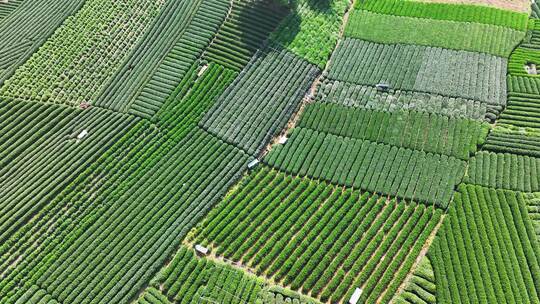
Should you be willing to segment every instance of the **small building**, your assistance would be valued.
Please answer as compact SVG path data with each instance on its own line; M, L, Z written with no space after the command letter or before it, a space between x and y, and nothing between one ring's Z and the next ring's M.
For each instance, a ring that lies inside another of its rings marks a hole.
M209 250L209 249L199 244L196 244L195 246L195 250L197 253L197 254L206 256L207 254L208 256Z
M376 85L376 87L377 91L382 92L388 92L390 89L390 85L386 83L380 83Z
M360 288L356 288L354 292L349 300L349 304L357 304L358 300L359 300L362 293L362 289Z
M87 136L89 134L87 130L82 130L77 136L76 138L77 140L81 140Z
M257 166L259 162L259 160L257 159L252 160L250 163L249 162L247 166L249 170L250 170Z

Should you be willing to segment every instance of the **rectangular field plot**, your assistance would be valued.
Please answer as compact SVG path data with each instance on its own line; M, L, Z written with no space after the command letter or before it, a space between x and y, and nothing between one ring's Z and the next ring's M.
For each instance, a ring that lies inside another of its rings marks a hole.
M491 189L472 185L461 185L446 217L428 253L434 269L438 303L539 303L540 287L540 247L537 242L537 237L528 217L523 194L511 191Z
M392 89L411 90L421 92L434 93L446 96L477 100L489 105L498 106L506 104L506 79L507 59L495 56L464 51L448 50L439 48L400 44L381 44L355 39L348 38L341 41L333 55L328 75L330 79L364 85L374 86L380 83L387 83Z
M381 43L396 43L411 44L450 49L477 52L508 58L513 49L518 45L525 36L525 30L520 31L504 27L478 23L461 22L388 15L359 10L354 10L351 14L345 32L345 36Z
M265 158L264 162L288 173L320 179L333 183L375 192L438 205L445 208L450 201L455 185L459 184L465 171L465 162L456 158L443 155L433 154L364 140L348 138L302 128L294 130L286 144L275 147Z
M319 71L315 66L310 64L286 50L281 49L269 49L258 54L219 98L216 104L207 114L199 126L227 142L235 145L253 155L258 153L274 135L282 129L290 117L298 108L302 99Z
M265 167L250 175L211 212L196 232L193 241L197 243L202 242L212 247L215 254L240 262L244 266L252 268L258 273L294 290L300 290L305 294L325 302L329 301L333 303L348 300L357 286L363 289L360 303L375 303L378 299L383 303L388 303L405 277L440 218L442 211L422 204L401 202L370 194L305 178L294 177Z
M409 111L384 112L341 106L331 103L314 103L308 105L297 126L345 137L368 140L416 150L451 156L465 160L477 151L477 146L483 143L488 132L489 128L488 124L466 119L453 119L446 116Z

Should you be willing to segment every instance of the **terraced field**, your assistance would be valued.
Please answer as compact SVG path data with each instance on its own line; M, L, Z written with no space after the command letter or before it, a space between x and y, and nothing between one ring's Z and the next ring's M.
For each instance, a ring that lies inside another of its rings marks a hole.
M540 51L540 7L525 0L91 0L84 1L0 0L0 303L16 304L127 303L281 304L388 303L405 304L490 303L540 304Z

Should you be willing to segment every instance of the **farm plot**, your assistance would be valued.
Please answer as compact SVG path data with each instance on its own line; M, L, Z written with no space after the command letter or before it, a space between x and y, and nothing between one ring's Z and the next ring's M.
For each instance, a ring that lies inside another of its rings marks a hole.
M207 50L205 52L203 58L220 64L228 68L240 71L250 60L257 50L261 47L263 42L267 39L270 33L276 29L282 19L288 15L289 10L278 2L274 0L242 0L238 1L232 1L232 5L229 14Z
M331 103L315 103L307 106L297 126L349 138L362 139L438 154L442 154L466 160L477 151L477 145L483 144L489 129L488 123L483 124L473 120L453 119L443 116L419 112L407 111L386 112L369 110L358 108L352 108Z
M508 106L501 114L499 121L500 124L517 126L519 127L530 128L536 131L540 130L540 79L530 77L508 76L508 88L509 92L508 97Z
M177 303L229 303L234 304L263 303L267 304L278 303L311 304L318 304L319 302L295 292L281 288L277 286L270 285L262 279L247 273L226 263L205 258L198 258L193 251L182 244L171 263L157 275L156 279L151 282L152 287L147 290L146 294L153 294L155 298L170 299ZM141 297L138 302L142 304L145 297ZM155 289L160 287L162 291Z
M284 47L313 64L317 65L320 69L324 68L339 38L344 15L346 10L349 6L349 0L295 0L291 1L295 7L292 13L282 22L278 28L271 36L271 40Z
M167 298L167 297L162 294L161 291L153 287L148 287L143 293L137 300L135 303L140 304L172 304Z
M164 145L170 150L162 150L148 158L142 158L143 164L126 172L119 172L108 177L122 180L112 193L105 187L100 187L91 195L75 192L75 197L83 195L81 205L90 207L93 201L98 205L84 213L79 222L73 227L69 227L69 218L51 224L65 227L51 238L50 232L42 246L31 247L26 263L17 264L17 269L9 269L9 278L1 283L3 292L9 291L10 279L17 283L21 278L47 289L54 298L67 303L77 303L99 299L99 303L120 303L134 297L147 280L155 274L178 245L179 240L208 210L211 206L234 182L248 162L248 157L240 151L196 128L174 146ZM56 204L65 207L69 202L62 198L73 195L67 190ZM21 295L12 291L11 299L16 299ZM59 216L47 213L46 218ZM60 215L75 211L67 210Z
M523 76L536 77L537 75L534 71L535 66L533 69L529 68L533 65L536 66L536 65L540 66L540 50L536 50L520 47L513 51L510 57L508 65L508 71L510 75L517 76Z
M411 44L484 53L505 58L509 57L512 51L521 41L525 36L525 31L520 31L504 27L485 24L428 19L380 14L361 10L353 10L345 30L345 36L380 43L387 43L392 44L396 43Z
M477 100L492 106L500 107L506 103L506 72L507 60L503 58L482 54L411 45L395 44L388 45L347 38L340 43L334 53L328 76L330 79L349 82L362 85L376 85L380 83L386 83L393 89L412 90L430 93L435 93L447 96Z
M360 302L375 303L378 299L383 303L388 303L410 269L420 250L441 216L441 211L413 203L400 202L306 178L295 177L264 167L249 176L211 212L196 232L195 241L210 245L216 253L255 269L259 273L279 283L319 299L323 302L338 302L349 298L357 286L364 290Z
M455 158L443 155L439 155L356 139L346 138L307 129L300 128L294 130L290 138L285 145L276 146L265 158L264 162L286 172L314 178L319 178L334 183L365 190L438 205L445 208L450 200L454 186L460 183L465 167L465 162Z
M391 0L366 0L361 2L357 2L355 8L378 13L399 16L403 16L434 19L489 24L511 28L522 31L527 30L528 15L525 13L484 6L473 6L465 4L435 3L413 1Z
M533 227L537 237L537 241L540 242L540 192L534 193L528 193L524 194L526 206Z
M393 303L398 304L415 304L419 303L432 304L437 304L435 279L432 265L428 257L424 256L417 267L414 271L404 290L394 298Z
M0 174L0 186L2 190L0 196L0 240L4 241L22 224L37 212L53 197L59 193L81 172L92 163L135 124L138 119L125 115L110 113L99 109L79 110L70 109L62 106L49 106L25 102L0 102L0 109Z
M315 100L322 103L331 103L354 107L391 112L407 110L443 115L453 118L463 118L483 121L487 117L495 119L494 113L488 113L488 107L479 101L450 97L434 94L410 91L394 90L391 92L378 92L375 87L334 80L324 79L318 88Z
M106 0L91 0L85 2L83 7L63 24L28 61L17 69L12 77L5 81L5 85L0 90L1 96L27 100L74 105L78 105L85 102L92 103L108 80L112 77L145 32L158 13L163 2L158 0L141 0L137 1L127 0L120 1Z
M258 154L271 138L284 127L291 115L297 110L302 99L319 71L316 67L306 62L286 50L268 49L264 52L259 53L219 99L216 104L207 114L200 124L201 127L227 142L235 145L252 155Z
M536 242L536 236L527 215L523 194L510 191L490 189L471 185L461 185L450 208L449 213L428 253L434 269L437 289L437 302L445 303L539 303L540 283L540 248Z
M521 155L526 155L534 157L540 157L540 133L525 128L521 128L510 126L496 126L490 133L483 148L481 149L499 153L509 153Z
M16 0L11 1L7 4L0 4L0 10L4 15L0 19L0 41L2 41L0 48L0 73L0 85L11 76L17 67L26 61L67 18L79 10L85 1L81 0L64 0L51 2L46 0ZM12 10L15 6L19 9Z
M464 181L468 183L480 185L493 188L499 188L527 192L540 192L540 158L505 153L501 154L484 152L479 152L469 162L469 167Z
M24 280L45 288L58 300L77 303L91 299L100 299L100 303L123 302L135 296L139 290L158 270L177 245L180 239L240 175L248 160L249 156L195 127L202 115L230 83L235 73L211 64L201 78L192 80L191 89L166 108L171 112L161 113L158 126L143 120L123 137L96 162L82 173L58 195L34 218L0 246L1 257L0 268L5 278L0 282L0 297L18 299L24 291L11 288ZM66 279L66 275L77 280ZM67 252L77 252L74 256Z
M540 50L540 23L538 19L531 19L529 25L529 31L530 35L527 35L521 46L529 49Z
M203 5L200 1L171 0L166 2L159 14L143 36L139 43L114 76L108 82L96 99L95 105L117 111L127 112L142 88L172 51L177 41L181 39L197 15L209 11L211 7L216 14L208 14L212 17L205 24L219 23L223 19L227 9L226 1L207 0ZM181 73L162 74L161 85L164 87L175 86L187 71L194 59L182 65ZM142 107L151 114L155 113L167 95L155 94L154 102ZM200 26L198 34L202 37L207 36L208 41L213 34L211 25L209 28ZM184 53L175 52L181 58Z
M0 22L8 16L21 5L24 0L12 0L6 3L0 3Z

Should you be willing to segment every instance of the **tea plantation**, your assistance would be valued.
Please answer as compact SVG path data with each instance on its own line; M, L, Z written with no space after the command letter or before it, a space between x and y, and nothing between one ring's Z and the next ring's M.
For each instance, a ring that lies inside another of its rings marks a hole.
M384 303L407 304L540 304L540 5L525 0L0 0L0 304L134 303L141 304L366 304Z

